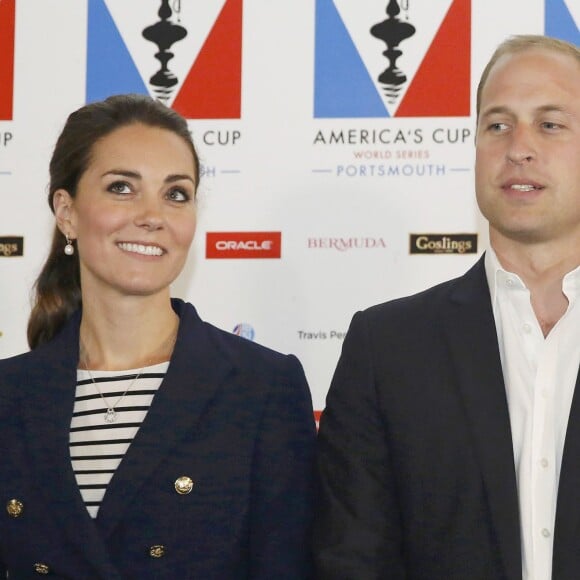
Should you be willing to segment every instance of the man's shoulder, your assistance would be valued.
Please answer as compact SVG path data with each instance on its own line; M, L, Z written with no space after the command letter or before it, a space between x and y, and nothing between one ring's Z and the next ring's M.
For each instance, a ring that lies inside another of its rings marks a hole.
M418 313L424 310L431 310L440 306L444 302L448 300L461 277L445 281L421 291L410 295L397 298L390 300L371 306L364 311L367 316L371 318L385 316L391 316L399 313L404 316L416 312Z
M444 281L431 287L411 295L398 298L374 305L363 311L363 315L367 320L381 322L387 320L393 320L410 321L414 319L421 319L426 320L448 311L452 304L466 300L483 300L487 298L489 293L484 271L483 258L465 273L458 277Z

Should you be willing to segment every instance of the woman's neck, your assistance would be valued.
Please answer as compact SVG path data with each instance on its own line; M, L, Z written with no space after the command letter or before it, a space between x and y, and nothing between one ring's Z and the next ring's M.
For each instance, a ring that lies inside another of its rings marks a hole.
M148 366L168 360L172 352L179 322L179 318L172 309L168 293L167 295L141 297L137 296L124 297L119 300L104 300L100 297L83 297L83 311L80 329L80 367L105 370L123 370Z

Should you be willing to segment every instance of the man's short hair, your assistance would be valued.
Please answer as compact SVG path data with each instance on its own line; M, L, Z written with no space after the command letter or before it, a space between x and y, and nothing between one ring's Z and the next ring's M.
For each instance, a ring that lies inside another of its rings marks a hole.
M492 68L501 57L507 54L512 54L532 49L540 49L547 50L570 56L576 59L580 66L580 48L574 44L555 38L539 35L518 35L509 38L500 44L495 51L484 69L479 82L477 90L477 97L476 104L477 118L479 118L482 91Z

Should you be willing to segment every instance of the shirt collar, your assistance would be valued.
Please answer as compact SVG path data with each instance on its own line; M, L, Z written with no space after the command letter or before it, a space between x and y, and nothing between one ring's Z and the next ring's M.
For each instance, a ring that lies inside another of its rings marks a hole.
M490 292L491 300L492 304L495 304L499 284L503 284L510 280L510 285L514 288L526 288L525 284L517 274L508 271L503 268L492 247L489 247L485 253L484 261L486 276ZM562 290L571 303L580 293L580 265L578 267L566 274L563 279Z

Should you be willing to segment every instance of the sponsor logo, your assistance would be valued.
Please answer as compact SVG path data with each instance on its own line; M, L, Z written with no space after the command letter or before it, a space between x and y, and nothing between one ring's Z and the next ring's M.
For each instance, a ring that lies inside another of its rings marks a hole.
M394 122L389 122L390 126L381 128L351 128L319 128L313 138L312 145L317 148L335 149L348 155L332 166L319 166L311 170L315 174L329 174L342 179L362 178L395 179L418 178L440 178L459 173L471 172L471 168L460 161L461 155L447 155L443 158L436 149L452 147L460 149L459 153L464 153L466 146L473 141L472 130L466 126L429 128L417 126L397 127Z
M246 323L238 323L234 328L232 332L234 334L251 341L253 341L255 337L255 330L250 324Z
M316 429L318 430L319 429L319 425L322 412L321 410L314 410L314 417L316 425Z
M125 93L149 94L170 106L188 119L239 119L241 114L242 18L243 0L205 0L201 2L169 2L165 0L140 0L137 9L135 3L124 0L88 0L87 70L86 75L86 101L90 102L103 99L112 94Z
M477 234L410 234L410 254L472 254L477 253L477 242L478 238Z
M281 232L206 232L206 259L279 259L281 256Z
M13 237L0 237L0 257L16 257L23 256L24 250L24 237Z
M359 127L337 121L330 127L327 121L315 129L311 145L317 149L334 149L343 157L329 164L326 155L311 169L312 173L331 176L344 180L373 179L440 179L472 171L466 151L473 139L471 124L471 0L445 0L419 3L405 0L316 0L314 117L322 119L359 119ZM422 122L425 117L445 118L433 125ZM451 127L449 117L457 118ZM459 154L450 154L450 146ZM385 119L377 125L376 118ZM448 90L452 79L453 90Z
M320 249L335 250L341 252L352 250L365 249L383 249L387 247L385 240L381 237L309 237L307 240L307 247L310 249Z
M12 120L13 110L14 57L15 15L15 0L0 0L0 120Z
M575 0L545 0L545 35L565 40L577 46L580 45L580 4Z
M317 331L309 330L310 331L302 330L297 331L299 340L305 340L309 341L316 340L343 340L347 333L343 331L333 330L315 330Z
M0 147L7 147L11 142L13 138L13 133L10 131L0 131ZM0 174L2 174L1 170Z
M316 0L315 31L315 78L314 117L319 118L419 117L466 117L470 116L471 0L441 0L437 2L414 3L409 0L357 0ZM451 82L454 90L448 90Z

